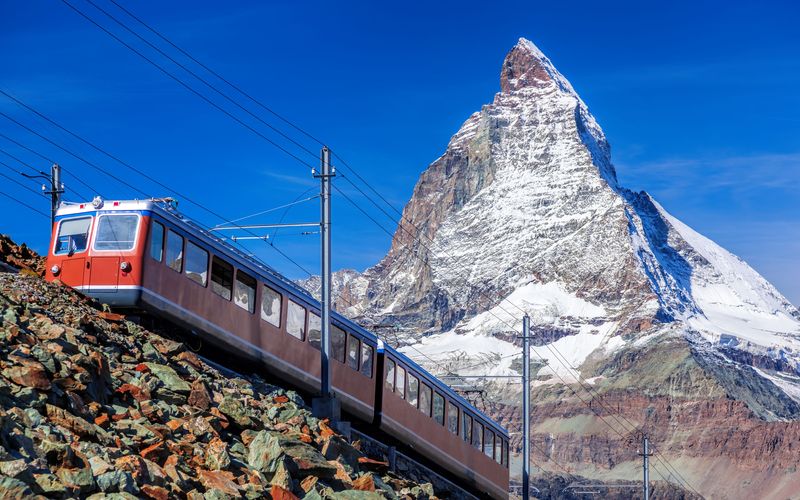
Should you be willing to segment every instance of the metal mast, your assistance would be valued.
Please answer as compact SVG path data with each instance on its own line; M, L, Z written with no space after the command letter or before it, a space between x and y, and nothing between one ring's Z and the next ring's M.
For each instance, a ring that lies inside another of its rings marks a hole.
M45 172L39 171L38 175L31 175L20 172L24 177L34 179L42 179L49 182L49 190L47 189L47 185L43 185L42 188L43 194L51 196L51 229L55 222L56 213L60 203L61 194L65 192L61 179L61 169L59 165L54 163L51 167L51 171L49 177Z
M643 454L642 452L643 460L643 496L644 500L649 500L650 496L649 479L649 440L646 434L643 437Z
M530 319L527 314L523 316L523 432L522 491L522 496L523 500L529 500L529 487L530 457L530 375Z
M321 186L321 231L320 235L321 247L321 377L320 398L325 399L332 399L330 384L330 354L331 350L330 339L331 280L331 197L330 182L335 173L331 168L329 147L324 146L321 151L321 174L315 175L320 178Z

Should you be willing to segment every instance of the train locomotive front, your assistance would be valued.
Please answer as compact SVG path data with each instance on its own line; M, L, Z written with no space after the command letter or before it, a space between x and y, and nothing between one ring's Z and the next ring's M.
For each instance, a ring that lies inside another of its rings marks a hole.
M151 202L135 201L115 201L108 204L97 197L92 203L85 203L64 205L58 210L47 257L46 278L51 281L58 280L102 302L118 308L135 308L140 305L145 237L149 222L148 209Z

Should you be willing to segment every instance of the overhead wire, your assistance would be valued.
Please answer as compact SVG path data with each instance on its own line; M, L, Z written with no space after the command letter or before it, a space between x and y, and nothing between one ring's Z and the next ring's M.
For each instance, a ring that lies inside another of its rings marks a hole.
M302 164L312 168L313 166L281 145L260 132L192 87L187 84L154 61L107 29L73 5L67 0L60 0L66 5L118 42L144 59L186 89L202 99L204 101L229 117L275 147Z
M44 159L52 164L58 163L35 151L29 147L9 137L4 134L0 133L0 136L20 147ZM32 165L12 154L0 148L0 152L20 163L38 174L47 175L46 173L39 170ZM73 179L80 184L87 188L92 192L96 192L97 191L79 177L72 173L62 165L58 164L62 167L62 172ZM70 188L77 193L80 194L76 189Z
M43 216L48 219L50 219L50 215L49 215L34 207L0 190L0 195L13 201Z

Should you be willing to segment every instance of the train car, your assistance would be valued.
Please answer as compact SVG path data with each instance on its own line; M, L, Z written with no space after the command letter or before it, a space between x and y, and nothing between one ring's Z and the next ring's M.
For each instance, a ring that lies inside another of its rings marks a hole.
M380 381L376 407L376 425L389 435L396 436L423 455L428 457L477 490L486 492L494 498L507 498L509 485L509 436L505 429L470 404L448 386L401 353L381 342L379 346L378 368Z
M142 311L176 324L199 335L205 341L228 351L233 355L258 362L273 375L311 393L318 391L320 380L319 350L321 325L319 303L307 291L179 213L170 199L106 201L98 197L90 203L63 204L57 212L47 259L46 279L62 282L120 310ZM478 490L498 499L508 497L508 433L399 351L384 346L375 335L336 312L331 313L331 386L344 411L365 423L372 424Z

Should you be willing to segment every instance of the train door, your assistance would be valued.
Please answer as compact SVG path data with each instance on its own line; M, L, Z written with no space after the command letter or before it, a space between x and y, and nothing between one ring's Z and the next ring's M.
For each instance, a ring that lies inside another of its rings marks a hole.
M88 248L89 236L92 224L92 216L83 216L60 220L52 252L53 256L53 263L61 269L57 278L70 287L80 287L87 283L88 277L87 261L86 257Z
M86 263L86 258L70 258L72 259L67 259L62 262L60 275L59 277L62 282L74 288L83 286L84 282L84 274Z
M120 258L109 256L92 256L89 271L89 281L94 287L101 288L105 291L116 292L119 284L119 276Z
M134 250L140 218L137 214L112 214L98 215L95 235L92 246L91 263L89 271L89 282L93 288L103 289L104 292L116 292L119 284L121 265L125 256L130 261L130 253Z

